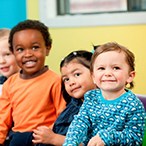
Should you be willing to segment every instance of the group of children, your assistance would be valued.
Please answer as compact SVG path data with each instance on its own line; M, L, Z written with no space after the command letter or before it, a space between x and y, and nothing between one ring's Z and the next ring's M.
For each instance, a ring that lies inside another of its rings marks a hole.
M133 80L135 76L135 58L133 53L123 46L116 43L107 43L96 47L94 53L83 50L73 51L62 60L60 64L60 68L61 76L50 70L48 66L45 66L45 58L50 52L52 41L48 28L41 22L34 20L26 20L19 23L10 31L9 38L9 46L4 48L0 47L0 56L5 56L0 59L0 73L9 79L3 84L2 93L0 97L0 145L19 146L44 146L53 145L62 146L60 145L69 146L85 145L92 146L109 146L114 145L129 146L127 145L137 146L142 144L145 128L145 110L143 105L139 99L128 89L134 88ZM13 64L6 64L6 58L11 55L13 56L13 61L18 65L16 70L8 76L2 73L10 69ZM1 53L5 50L9 51L6 53Z

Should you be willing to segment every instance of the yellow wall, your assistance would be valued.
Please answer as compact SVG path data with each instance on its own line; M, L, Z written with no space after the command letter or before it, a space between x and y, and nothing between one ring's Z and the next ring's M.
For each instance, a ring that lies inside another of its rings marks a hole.
M50 69L54 70L56 72L60 73L59 69L59 65L62 58L72 51L75 50L83 49L91 51L92 49L92 43L96 45L99 45L110 41L119 43L119 44L123 45L129 49L133 52L134 52L136 59L136 76L134 82L135 80L135 87L132 91L139 94L146 94L146 86L145 88L146 78L145 76L146 72L146 68L144 65L146 62L146 45L145 41L146 31L146 25L129 25L125 26L109 26L99 27L67 28L50 28L49 30L51 34L53 41L52 49L50 53L49 57L47 57L46 64L49 64ZM28 18L31 19L39 19L38 4L35 0L27 0L28 2Z

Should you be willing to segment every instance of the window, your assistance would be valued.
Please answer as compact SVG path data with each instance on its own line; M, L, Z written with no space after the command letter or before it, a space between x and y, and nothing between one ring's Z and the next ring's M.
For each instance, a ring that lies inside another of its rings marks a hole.
M80 27L95 26L116 25L140 24L146 24L146 0L39 0L40 12L40 20L45 23L50 27Z
M64 0L59 0L57 3L59 9L57 9L58 11L58 15L71 14L93 14L103 12L110 12L123 11L127 11L127 0L66 0L68 1Z

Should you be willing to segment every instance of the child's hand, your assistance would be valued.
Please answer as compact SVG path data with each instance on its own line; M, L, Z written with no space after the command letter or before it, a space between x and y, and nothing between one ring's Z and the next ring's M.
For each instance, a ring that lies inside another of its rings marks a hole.
M99 136L98 133L97 135L91 138L87 146L104 146L104 142L102 140Z
M35 144L37 143L52 144L53 142L53 140L55 136L55 133L49 128L45 126L40 126L42 127L37 127L39 128L35 129L33 135L34 139L31 141Z

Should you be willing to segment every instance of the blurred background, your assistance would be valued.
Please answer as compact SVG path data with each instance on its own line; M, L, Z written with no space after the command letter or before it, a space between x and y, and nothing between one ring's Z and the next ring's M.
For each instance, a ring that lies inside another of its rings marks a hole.
M136 76L134 80L135 84L133 91L138 94L146 94L146 86L145 88L146 80L146 64L145 66L146 60L146 20L146 0L0 0L0 28L11 28L21 21L28 19L39 20L47 25L51 34L53 41L52 48L49 55L46 60L46 64L49 65L50 69L60 74L59 65L61 61L66 55L72 51L79 50L86 50L90 51L93 49L93 45L98 45L103 44L109 42L116 42L126 47L134 53L136 58Z

